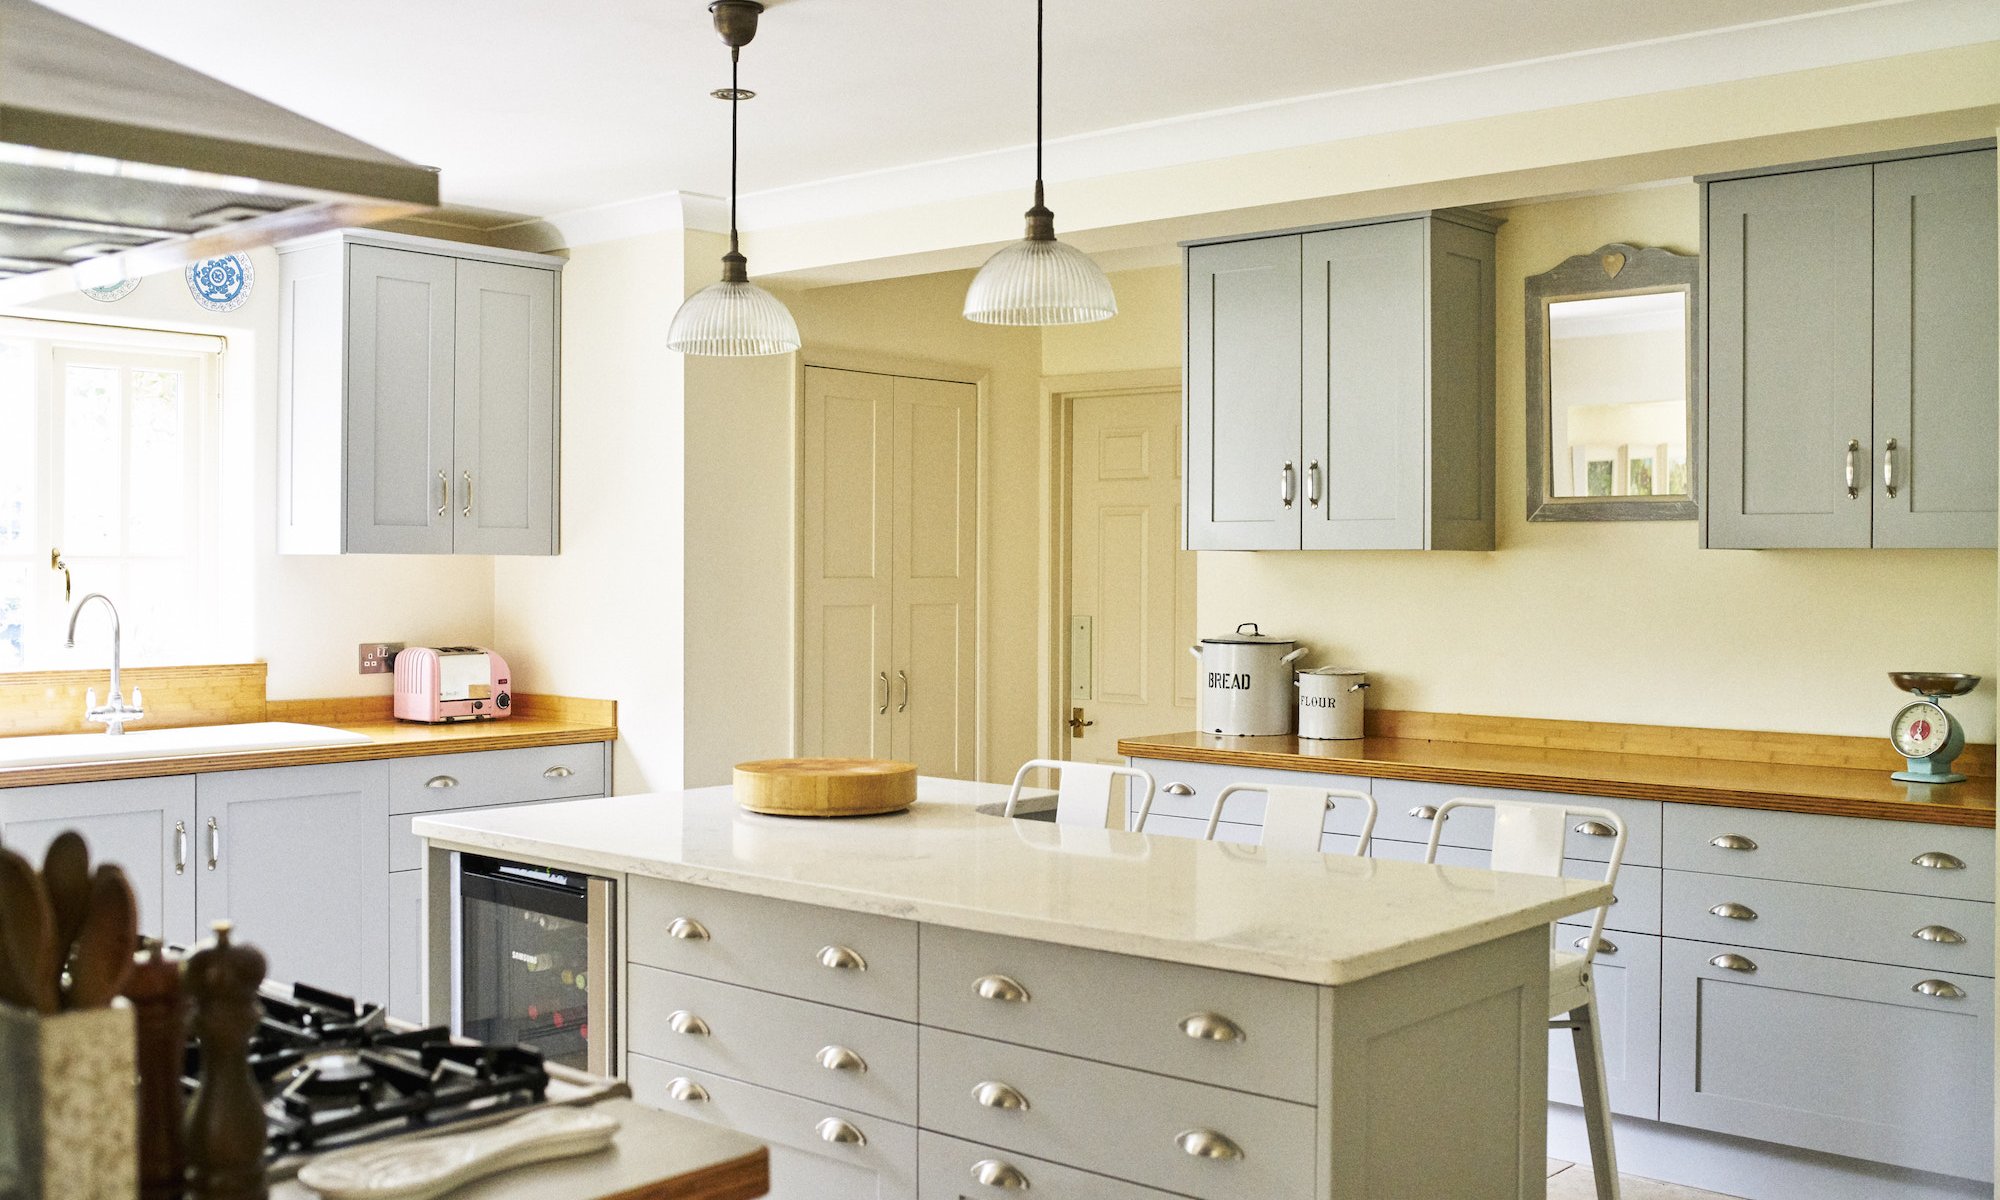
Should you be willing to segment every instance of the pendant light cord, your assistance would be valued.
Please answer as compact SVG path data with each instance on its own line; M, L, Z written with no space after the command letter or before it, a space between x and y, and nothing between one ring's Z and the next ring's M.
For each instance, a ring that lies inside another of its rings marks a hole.
M1043 174L1043 156L1044 30L1044 0L1037 0L1036 115L1036 176L1038 192L1041 186Z
M730 250L732 254L738 253L737 207L738 109L740 101L740 90L738 78L738 69L740 61L740 47L732 46L731 89L730 198Z

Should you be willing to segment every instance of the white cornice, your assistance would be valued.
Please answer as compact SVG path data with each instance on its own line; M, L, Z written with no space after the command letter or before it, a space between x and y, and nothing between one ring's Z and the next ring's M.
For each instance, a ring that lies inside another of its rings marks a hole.
M1990 0L1876 0L1833 10L1400 82L1207 112L1053 140L1048 144L1046 177L1055 184L1465 121L1801 71L2000 40L2000 5ZM1031 146L936 160L744 195L739 220L745 231L778 229L956 199L986 196L1024 185L1033 170ZM573 246L675 228L727 228L721 200L677 192L618 202L526 223L500 236L529 250ZM1062 213L1060 188L1052 188L1051 205Z

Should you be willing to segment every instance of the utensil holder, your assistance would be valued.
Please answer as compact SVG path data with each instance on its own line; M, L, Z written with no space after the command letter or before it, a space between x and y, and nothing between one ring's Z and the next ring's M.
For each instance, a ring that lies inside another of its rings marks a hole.
M137 1193L137 1069L133 1009L121 998L109 1007L46 1015L0 1003L0 1059L11 1075L0 1088L0 1195L16 1195L32 1200L131 1200Z

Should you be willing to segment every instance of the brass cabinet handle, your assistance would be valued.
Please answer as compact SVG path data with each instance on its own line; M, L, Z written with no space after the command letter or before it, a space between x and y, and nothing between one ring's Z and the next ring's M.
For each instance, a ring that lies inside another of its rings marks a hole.
M1228 1018L1212 1012L1198 1012L1185 1017L1180 1023L1180 1029L1189 1038L1212 1041L1242 1042L1246 1040L1246 1035L1240 1027Z
M691 1103L705 1102L711 1099L710 1094L699 1084L685 1077L676 1077L667 1085L667 1094L673 1100Z
M710 932L698 921L683 917L675 917L667 927L668 936L681 940L698 941L710 940Z
M1194 794L1193 788L1183 783L1175 782L1167 784L1162 790L1165 794L1177 796L1190 796Z
M177 820L174 827L175 837L175 850L174 873L179 875L184 873L187 860L188 840L185 822Z
M427 780L425 786L431 789L447 789L454 788L459 785L459 781L454 777L447 775L437 775Z
M1010 977L998 974L983 976L974 982L974 992L979 998L1009 1003L1027 1003L1031 998L1027 989Z
M1931 851L1920 854L1911 860L1912 865L1930 869L1953 870L1961 870L1966 868L1964 861L1951 854L1937 851Z
M817 955L818 962L824 967L840 970L867 971L866 960L857 952L845 946L837 945L829 945L822 948Z
M556 765L545 769L542 773L543 778L552 780L572 777L574 773L572 769L564 765Z
M1587 820L1575 826L1574 832L1584 835L1601 838L1615 838L1616 830L1606 823L1595 820Z
M864 1133L849 1122L833 1117L827 1117L818 1122L815 1128L816 1134L822 1141L833 1144L844 1144L864 1146L868 1143Z
M1004 1083L987 1081L975 1086L971 1094L976 1103L986 1107L1010 1111L1026 1111L1031 1107L1027 1098L1018 1090Z
M1860 449L1859 439L1850 439L1845 451L1844 468L1845 487L1848 498L1857 499L1860 494L1858 479L1857 459Z
M439 495L440 502L436 512L436 516L443 517L446 513L449 506L450 490L447 473L441 468L438 472Z
M1710 965L1743 973L1754 973L1757 969L1756 964L1745 957L1731 953L1724 953L1710 959Z
M216 870L219 862L220 842L219 821L217 817L211 816L207 822L207 830L208 848L206 866L209 871Z
M1741 921L1756 921L1759 915L1752 909L1737 902L1724 902L1711 907L1708 911L1711 915Z
M996 1159L982 1159L974 1164L971 1170L972 1179L981 1185L1002 1190L1023 1191L1031 1189L1028 1178L1012 1165Z
M1887 498L1896 499L1898 492L1894 470L1894 456L1899 441L1894 437L1890 437L1885 441L1882 463L1883 482Z
M1930 997L1955 1000L1965 998L1967 992L1948 981L1936 979L1925 979L1913 985L1911 991Z
M1914 931L1911 936L1916 939L1941 944L1963 944L1967 940L1964 935L1948 927L1934 924L1925 926Z
M1618 953L1618 947L1607 939L1599 937L1597 944L1597 953L1601 955L1614 955ZM1589 939L1587 935L1574 939L1573 947L1580 950L1587 949Z
M465 489L465 500L462 515L469 518L472 514L473 502L473 480L470 470L462 472Z
M676 1033L692 1036L706 1037L711 1035L711 1028L702 1018L686 1010L676 1010L669 1015L667 1022L669 1029Z
M1309 463L1306 476L1307 484L1306 488L1308 504L1313 507L1318 507L1320 503L1320 464L1315 460Z
M866 1073L868 1069L865 1059L850 1049L837 1045L827 1045L820 1050L815 1057L817 1062L821 1067L829 1070L850 1072L858 1074Z
M1191 1129L1179 1133L1175 1138L1175 1142L1183 1152L1193 1157L1220 1160L1241 1160L1244 1156L1243 1150L1230 1139L1217 1131L1206 1129Z
M1717 848L1735 851L1753 851L1758 849L1758 844L1751 838L1736 834L1724 834L1711 839L1710 846Z

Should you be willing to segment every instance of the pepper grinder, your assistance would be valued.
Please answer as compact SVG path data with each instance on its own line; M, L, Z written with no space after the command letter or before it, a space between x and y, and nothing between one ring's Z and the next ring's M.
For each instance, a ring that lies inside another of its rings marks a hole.
M186 1034L178 963L166 957L158 940L142 939L145 944L122 992L134 1007L139 1069L139 1168L140 1200L180 1200L183 1194L184 1162L181 1147L182 1093L181 1082Z
M257 990L266 973L266 959L256 948L230 943L231 922L225 920L213 922L214 940L189 957L183 969L182 986L192 1003L191 1028L200 1045L200 1074L184 1127L187 1194L190 1200L266 1200L268 1193L263 1157L267 1132L262 1095L248 1063L249 1040L261 1017Z

